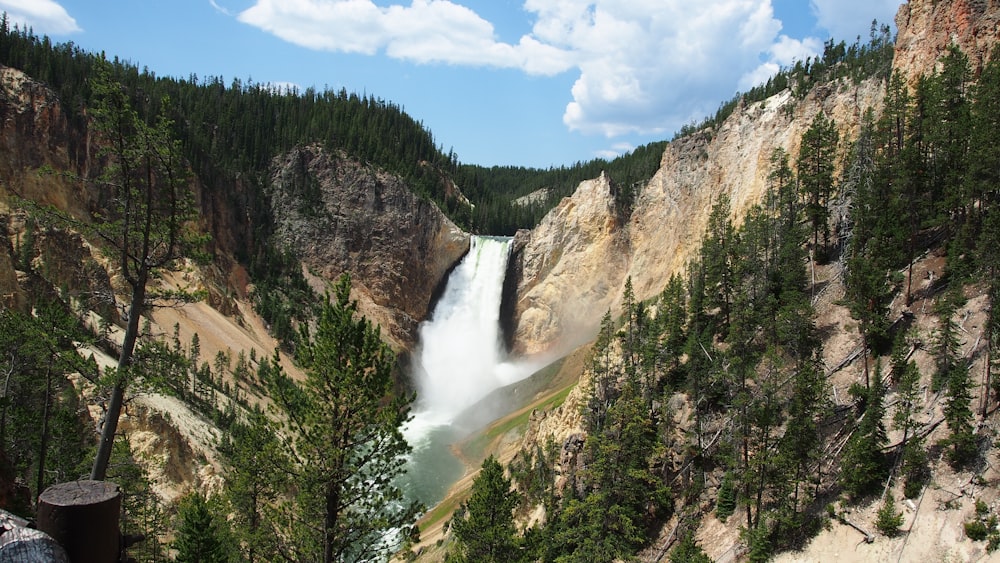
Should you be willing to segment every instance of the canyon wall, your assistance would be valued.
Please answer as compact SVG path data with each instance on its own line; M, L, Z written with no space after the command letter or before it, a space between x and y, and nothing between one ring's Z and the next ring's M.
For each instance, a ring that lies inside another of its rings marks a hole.
M839 156L843 159L856 135L862 115L870 107L879 112L884 91L883 81L871 79L856 85L846 78L814 89L801 101L786 91L760 102L739 106L722 124L671 142L664 152L659 170L641 192L627 221L616 220L610 182L604 177L582 183L572 196L563 200L534 230L517 234L518 302L514 314L514 350L528 355L564 349L592 338L602 315L608 310L617 315L626 278L631 277L637 299L657 296L673 273L680 273L697 252L712 204L723 194L729 195L734 220L761 200L766 190L771 156L776 148L784 149L794 164L801 137L819 111L834 119L840 134ZM996 0L916 0L901 6L896 19L898 30L894 68L910 79L934 71L937 59L953 41L968 54L974 74L983 66L1000 33L1000 3Z
M332 154L317 145L296 148L275 158L268 173L266 202L256 201L244 178L220 179L224 184L206 185L195 175L193 187L201 207L201 227L211 235L212 262L199 271L211 305L227 315L240 314L234 299L245 299L252 282L235 256L252 252L252 233L264 227L276 234L278 247L301 257L307 276L321 292L343 272L352 274L354 296L364 313L383 327L383 333L396 349L410 348L416 341L416 326L428 313L434 291L452 265L467 251L469 239L431 201L416 196L400 178L374 169L337 153ZM101 206L102 193L96 185L74 179L92 176L91 169L97 166L97 144L85 127L73 126L54 92L15 69L0 67L0 195L17 197L56 208L86 222ZM23 289L10 259L0 259L0 296L7 305L24 306ZM5 238L10 255L24 235L24 214L4 207L8 227ZM82 275L66 273L65 277L48 281L73 293L92 293L97 289L107 293L107 283L98 289ZM80 262L103 264L114 282L114 267L81 240ZM254 225L251 209L264 204L275 225Z
M418 198L401 179L350 159L341 153L332 153L317 145L296 148L274 159L268 192L275 222L274 228L278 244L299 256L311 278L327 282L335 280L343 273L351 274L353 294L358 301L361 312L377 323L396 348L408 348L416 342L418 323L429 315L433 292L449 270L469 248L469 235L461 231L430 200Z
M782 148L794 163L801 137L819 111L836 121L841 137L840 154L845 154L866 109L879 107L884 87L880 81L869 80L857 85L845 79L834 84L814 89L803 99L795 99L789 90L761 102L741 106L714 130L705 130L670 143L664 153L659 170L637 196L632 213L625 222L617 218L610 181L605 176L582 183L572 196L563 200L533 231L520 233L517 238L519 286L516 312L515 351L531 355L580 343L592 337L602 315L607 311L617 314L626 279L631 278L637 299L651 299L661 291L672 273L681 273L689 260L696 256L712 205L723 193L730 197L734 219L742 216L749 207L761 201L766 191L771 157L775 149Z

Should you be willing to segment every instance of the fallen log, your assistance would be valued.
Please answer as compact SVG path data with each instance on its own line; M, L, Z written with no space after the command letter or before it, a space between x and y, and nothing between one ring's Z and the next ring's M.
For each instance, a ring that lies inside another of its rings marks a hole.
M861 533L865 536L865 542L870 544L874 542L874 535L858 525L855 524L846 518L842 516L841 521L847 525L855 529Z

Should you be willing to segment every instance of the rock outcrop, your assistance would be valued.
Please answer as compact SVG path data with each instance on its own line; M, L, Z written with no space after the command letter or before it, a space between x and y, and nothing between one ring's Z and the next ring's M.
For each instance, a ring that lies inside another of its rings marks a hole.
M566 198L544 218L533 231L520 231L514 239L514 267L518 282L516 313L518 320L514 337L515 348L523 353L530 354L548 351L554 346L566 349L589 339L610 303L609 296L620 294L621 274L628 267L629 239L616 220L611 183L606 175L581 183L572 197Z
M640 193L628 221L619 222L608 177L582 182L572 197L564 199L533 231L517 236L520 252L518 301L514 349L527 354L542 353L591 338L605 311L617 314L626 278L631 277L637 299L648 299L661 291L672 273L680 273L697 250L712 206L723 193L730 197L733 216L738 217L764 197L772 152L780 147L794 159L802 135L820 111L835 120L842 140L853 138L865 110L880 106L884 85L874 79L855 85L847 80L813 90L804 100L794 99L789 90L762 102L741 106L714 131L703 131L668 144L659 170ZM846 141L839 146L842 153L848 149Z
M1000 38L1000 4L995 0L915 0L902 4L895 19L898 31L894 61L894 67L909 77L912 85L917 77L934 69L938 60L951 44L955 44L968 56L973 75L977 76L988 59L994 46Z
M67 181L62 175L37 173L45 166L59 172L69 171L78 172L84 171L89 161L86 149L86 139L73 134L56 95L45 86L31 79L19 70L0 66L0 191L8 195L13 194L64 210L78 217L85 218L89 216L92 199L84 186L77 182Z
M417 324L427 316L435 289L447 272L468 249L470 236L458 229L431 201L417 197L400 178L374 169L337 153L330 153L316 144L297 148L275 159L272 169L270 195L277 237L281 244L302 258L304 267L321 280L333 281L346 272L351 274L354 293L364 314L379 324L398 349L415 344Z
M794 162L802 135L820 110L835 121L840 133L840 156L846 154L849 140L855 137L862 116L869 107L879 111L884 90L882 82L874 79L856 85L846 79L817 88L802 100L794 99L789 90L764 101L739 107L720 126L673 141L666 148L658 172L640 192L628 222L617 223L606 177L584 182L531 232L518 235L518 302L514 317L514 349L527 355L555 349L590 338L602 314L610 309L616 315L626 278L631 277L637 299L648 299L661 291L671 274L681 272L698 248L713 203L723 194L729 195L734 219L763 198L770 170L769 159L775 148L783 148ZM906 76L914 77L934 71L938 59L954 41L968 54L975 74L982 67L1000 34L1000 8L995 0L916 0L902 5L896 19L899 28L894 67Z

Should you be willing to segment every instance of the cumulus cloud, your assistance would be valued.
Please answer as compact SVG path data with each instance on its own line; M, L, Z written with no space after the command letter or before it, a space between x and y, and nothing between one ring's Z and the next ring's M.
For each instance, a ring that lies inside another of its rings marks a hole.
M409 4L378 5L373 0L256 0L255 4L238 15L239 20L269 32L289 42L312 49L337 52L385 55L413 62L516 69L532 75L553 75L569 71L578 73L562 118L570 130L613 137L631 133L664 134L714 111L720 101L736 92L735 77L742 77L739 86L752 85L765 79L781 66L821 51L822 44L816 40L795 40L779 35L782 23L775 18L770 0L524 0L523 10L531 18L532 28L514 43L500 40L493 25L469 8L451 0L411 0Z
M597 151L596 151L595 156L609 161L632 151L636 148L633 144L626 142L613 143L609 148Z
M383 50L389 57L421 63L435 62L462 65L521 69L531 74L552 75L572 68L571 54L525 35L516 45L497 41L493 25L468 8L447 0L413 0L409 6L397 5L382 7L369 0L258 0L256 4L238 15L240 21L258 27L294 44L313 49L349 53L374 54Z
M818 38L812 37L801 40L791 38L783 34L767 49L768 59L755 69L745 74L739 81L739 90L747 90L753 87L764 83L773 76L783 67L790 67L797 61L804 61L809 58L821 55L823 48L823 44Z
M780 22L775 19L769 0L623 0L615 1L527 0L524 8L538 15L533 34L541 40L578 54L577 64L580 74L572 89L573 100L566 107L562 121L571 129L585 133L599 133L611 137L631 133L664 133L715 109L719 99L734 92L733 79L759 64L759 55L768 48L780 29Z
M860 36L863 41L867 39L873 19L877 19L880 24L892 24L896 13L899 7L903 2L899 0L810 0L810 6L817 19L817 26L830 32L830 37L850 43Z
M37 35L64 35L81 31L77 23L60 4L52 0L0 0L0 11L5 11L11 25L16 24L20 26L32 28Z

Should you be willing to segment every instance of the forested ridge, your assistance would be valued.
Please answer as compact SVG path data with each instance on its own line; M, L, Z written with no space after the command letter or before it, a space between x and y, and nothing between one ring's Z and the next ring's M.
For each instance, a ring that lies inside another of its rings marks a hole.
M664 143L653 143L610 161L599 159L546 169L511 166L495 167L461 164L454 150L445 151L426 126L407 115L402 107L372 94L364 95L346 91L280 88L238 77L227 84L221 76L167 77L131 61L113 59L114 78L133 94L133 102L148 120L158 114L160 101L169 97L178 138L193 169L207 189L222 189L236 178L251 182L256 200L271 159L296 145L317 142L404 178L414 192L432 200L462 228L482 234L511 235L519 228L531 228L563 197L571 194L579 182L599 175L602 169L623 185L639 184L649 179L658 167ZM0 64L18 69L55 90L75 126L85 127L85 112L93 97L88 80L102 54L89 53L71 43L54 43L47 37L38 37L28 29L11 28L5 18L0 24ZM550 188L554 195L529 205L512 205L513 200L542 188ZM449 188L452 181L465 194L471 207ZM259 217L259 228L267 223L267 217Z
M974 81L962 51L949 49L938 70L909 88L901 75L888 75L886 37L875 32L868 50L829 43L822 64L807 62L765 86L720 115L755 97L868 75L883 77L886 101L881 115L866 114L856 138L842 139L832 118L817 114L795 154L771 154L768 192L746 215L735 219L725 196L715 202L697 257L650 302L637 301L627 283L620 319L606 314L587 367L582 433L563 444L548 443L519 453L505 469L488 457L468 499L454 515L444 557L454 561L608 561L645 556L679 562L709 560L695 538L700 523L710 516L741 530L740 554L755 562L803 545L832 520L846 520L846 508L879 502L878 533L899 534L899 503L922 495L942 467L980 477L996 436L991 435L1000 387L994 368L1000 327L990 306L971 358L963 354L961 309L981 292L990 304L1000 293L1000 146L1000 49ZM148 534L129 554L141 561L343 561L379 559L416 539L415 516L422 507L405 502L395 482L409 448L399 431L414 398L393 388L394 356L350 299L350 278L342 277L324 299L317 299L299 273L282 291L302 293L312 322L283 325L301 381L288 376L277 354L203 357L198 338L142 338L127 364L104 370L75 350L116 351L107 341L110 326L81 327L76 303L57 288L30 297L33 316L5 308L0 313L2 482L19 483L5 505L26 514L44 486L86 474L92 457L92 423L67 372L103 400L118 383L179 398L223 431L218 448L226 466L225 482L210 499L194 492L174 511L160 504L148 475L129 450L127 437L114 441L107 476L124 490L123 531ZM341 92L277 92L265 85L197 78L173 79L57 44L2 25L0 62L24 69L57 90L71 119L125 117L130 133L143 140L146 161L178 148L208 190L240 177L256 190L274 153L316 139L403 177L465 225L505 234L538 221L538 213L581 180L607 171L627 207L659 164L663 142L640 147L629 157L547 170L469 167L439 149L428 132L391 103ZM817 269L834 273L858 336L857 383L835 403L827 379L839 368L821 362L824 333L816 324ZM40 213L10 246L12 260L32 287L41 287L50 262L35 239L52 233ZM997 518L985 503L965 526L967 536L992 551L1000 544ZM267 244L265 228L247 261L288 274L300 270L294 258ZM926 305L937 329L918 333L901 302ZM942 266L926 284L914 283L913 266L927 254L941 258ZM446 197L442 177L456 180L477 207ZM538 207L512 205L513 200L545 187L552 195ZM105 183L135 176L114 175L133 155L121 149ZM513 524L540 505L546 517L525 528ZM115 91L131 96L126 104L108 105ZM912 359L916 350L933 360L922 368ZM984 367L981 384L969 369L975 360ZM170 186L159 179L141 187L154 191ZM130 319L153 303L139 300ZM890 444L890 429L903 437ZM106 67L107 81L93 79ZM266 409L255 398L271 397Z
M595 561L609 561L641 556L643 560L710 561L695 535L709 518L741 530L737 556L764 562L782 551L800 549L833 521L857 527L864 542L904 534L902 504L954 479L990 488L988 474L996 435L995 414L1000 397L995 350L1000 338L996 309L1000 199L1000 148L990 136L1000 124L1000 47L974 83L967 57L954 45L942 56L937 72L919 78L911 90L899 72L886 77L884 112L865 114L857 138L840 140L834 121L817 113L794 155L778 149L771 155L768 189L761 202L735 218L725 195L715 202L696 258L650 302L637 301L627 281L621 319L606 315L587 370L582 435L521 451L509 466L510 480L498 479L488 459L468 501L457 514L450 560L479 560L488 547L506 550L490 560ZM824 291L842 283L843 296L827 306L848 311L858 347L837 365L824 362L823 345L832 335L818 324L816 305ZM1000 545L1000 531L988 500L964 524L965 535L990 553ZM545 524L511 533L503 522L544 506ZM847 368L855 381L838 399L830 381ZM856 514L875 503L877 516L859 527ZM984 317L976 331L958 326L977 313ZM481 502L508 490L517 500ZM932 258L938 266L922 266L916 280L917 263Z

